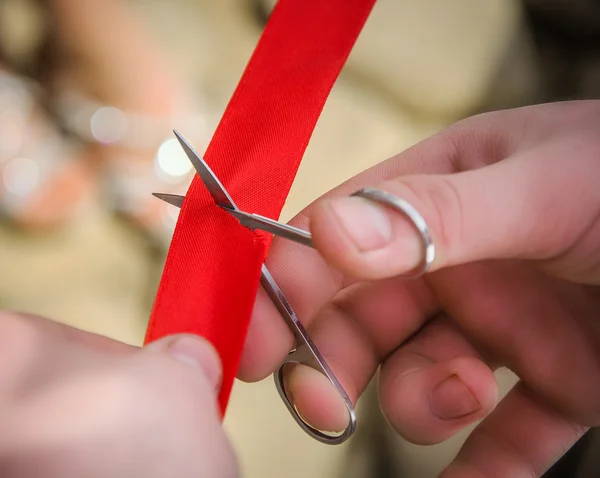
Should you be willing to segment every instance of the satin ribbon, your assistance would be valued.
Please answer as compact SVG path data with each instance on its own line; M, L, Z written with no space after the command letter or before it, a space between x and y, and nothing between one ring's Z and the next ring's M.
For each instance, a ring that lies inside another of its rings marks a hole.
M278 218L324 104L376 0L280 0L273 11L251 58L205 154L204 158L242 210L273 218ZM190 333L205 337L215 346L223 363L223 377L219 397L220 410L224 414L240 361L258 287L261 267L269 248L271 236L246 229L226 212L217 207L200 179L196 177L190 187L179 216L147 330L146 343L171 334Z

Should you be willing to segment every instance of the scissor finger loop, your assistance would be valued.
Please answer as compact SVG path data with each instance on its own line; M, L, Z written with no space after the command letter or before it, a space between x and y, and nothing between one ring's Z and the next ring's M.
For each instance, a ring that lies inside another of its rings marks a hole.
M361 197L378 203L388 207L395 211L400 213L409 219L419 234L421 238L423 249L423 258L420 265L412 271L403 275L406 278L417 278L422 276L429 270L435 259L435 246L427 223L421 214L409 202L390 193L374 188L363 188L352 195Z
M340 444L347 440L354 432L356 428L356 415L354 405L305 329L281 290L266 267L262 266L261 283L265 290L292 332L296 340L296 349L291 351L275 373L274 377L276 388L286 407L299 426L307 433L315 439L325 444ZM328 380L343 401L348 413L348 424L345 430L338 434L326 433L315 428L304 419L293 402L293 398L286 387L285 376L287 366L296 364L310 366L323 374Z
M286 407L298 425L307 433L315 439L323 443L333 445L340 444L344 442L353 435L356 428L356 414L355 409L351 401L327 365L326 361L314 361L311 356L316 352L318 355L318 350L311 350L299 348L289 354L274 374L275 385L280 396ZM313 367L326 376L332 386L336 389L343 401L348 413L348 423L345 429L339 433L325 432L316 428L306 421L300 413L293 400L293 396L288 389L286 383L287 367L291 365L303 365Z

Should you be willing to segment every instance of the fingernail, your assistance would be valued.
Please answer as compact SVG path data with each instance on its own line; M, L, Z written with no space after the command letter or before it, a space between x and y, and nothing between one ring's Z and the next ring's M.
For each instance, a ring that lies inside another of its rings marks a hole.
M347 234L353 241L359 250L365 252L380 249L386 246L391 242L392 236L392 228L391 223L386 213L381 206L376 205L372 202L360 197L345 197L331 201L331 207Z
M205 374L208 380L215 389L220 388L221 376L221 369L218 357L213 348L204 340L200 338L191 336L182 336L174 339L168 346L167 351L172 357L180 361L200 368Z
M429 409L432 414L440 419L447 420L461 418L472 414L480 410L481 406L470 391L465 385L456 375L452 375L439 384L432 392L429 398Z

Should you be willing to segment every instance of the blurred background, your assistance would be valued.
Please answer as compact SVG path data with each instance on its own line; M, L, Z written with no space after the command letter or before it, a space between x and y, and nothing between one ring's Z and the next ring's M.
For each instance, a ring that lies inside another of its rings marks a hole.
M274 2L265 0L0 0L0 307L36 313L133 344L141 344L177 213L149 195L153 191L185 193L192 176L190 166L173 141L171 130L177 127L200 152L205 149L254 47ZM596 0L379 0L326 106L281 218L288 220L311 201L353 175L401 151L455 121L479 112L563 99L600 97L600 3ZM258 384L236 384L226 424L238 452L245 477L434 477L458 450L468 431L440 446L415 447L394 436L380 415L372 390L359 403L359 432L349 444L327 448L304 435L288 415L269 378ZM592 432L547 475L555 477L600 477ZM504 394L516 381L508 371L498 372Z

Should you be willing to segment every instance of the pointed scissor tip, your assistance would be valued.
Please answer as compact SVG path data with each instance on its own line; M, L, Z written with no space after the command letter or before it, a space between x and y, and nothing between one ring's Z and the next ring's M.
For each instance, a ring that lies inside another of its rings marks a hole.
M153 196L172 205L176 207L181 208L184 200L184 196L174 194L162 193L152 193Z
M180 144L184 149L189 158L190 153L197 155L191 146L178 130L174 129L173 133Z
M180 143L184 144L190 148L192 148L191 147L178 130L174 129L173 132L176 137L179 141Z
M214 200L216 204L225 206L233 209L237 209L234 202L209 166L184 138L175 130L174 133L188 158L192 164L198 175L207 188Z

